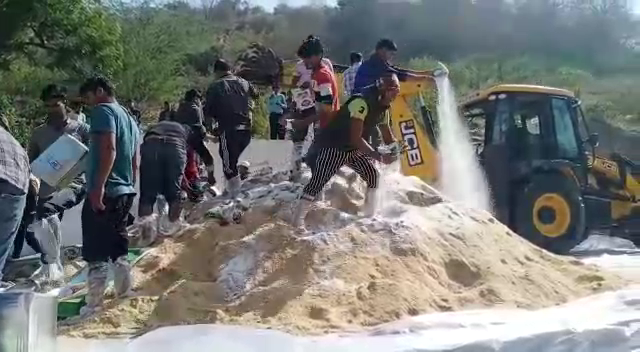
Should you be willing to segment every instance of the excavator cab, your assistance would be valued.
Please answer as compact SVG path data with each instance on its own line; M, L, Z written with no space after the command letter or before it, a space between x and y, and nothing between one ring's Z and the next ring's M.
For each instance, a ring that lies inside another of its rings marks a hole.
M548 250L559 253L567 252L584 239L587 229L610 226L622 218L615 213L632 214L632 208L637 208L637 195L633 195L637 182L630 171L624 174L619 171L633 169L610 160L594 156L598 140L597 134L590 134L578 100L571 91L556 88L528 85L498 85L471 95L464 100L460 106L464 116L471 120L482 120L476 126L483 126L476 131L477 150L488 179L494 203L494 210L499 220L530 241Z

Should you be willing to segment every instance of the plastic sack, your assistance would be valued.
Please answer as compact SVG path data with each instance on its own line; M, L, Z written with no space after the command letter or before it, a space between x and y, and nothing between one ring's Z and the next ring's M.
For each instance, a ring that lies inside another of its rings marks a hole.
M157 199L155 211L157 215L157 231L159 235L166 236L172 236L182 228L184 224L183 220L181 215L178 221L172 223L169 218L169 206L164 197L161 196Z
M52 215L50 217L34 222L31 227L36 238L39 242L43 251L43 261L46 262L32 274L31 279L37 282L62 282L64 279L64 271L61 260L61 223L57 215Z
M135 225L138 230L138 239L135 247L146 247L152 244L157 240L158 234L158 214L154 214L137 219Z
M637 312L640 307L640 289L633 288L601 294L563 305L535 311L496 309L439 313L413 317L370 328L361 332L308 337L291 335L274 330L260 330L247 327L214 325L172 326L158 329L131 340L122 340L119 346L113 340L90 340L81 349L77 344L74 349L92 352L126 351L131 352L215 351L254 352L405 352L413 351L432 352L618 352L637 351L640 339L640 329ZM72 350L70 346L58 346L60 351Z
M154 207L154 213L158 215L158 219L159 221L166 217L168 221L169 206L168 203L163 196L158 196Z

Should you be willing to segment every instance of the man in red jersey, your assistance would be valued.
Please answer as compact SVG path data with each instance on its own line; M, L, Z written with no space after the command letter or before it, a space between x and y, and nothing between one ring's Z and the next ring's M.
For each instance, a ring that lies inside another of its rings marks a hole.
M309 114L302 114L301 119L296 119L291 123L295 130L301 130L306 131L311 124L315 124L317 127L314 131L314 138L328 123L328 122L339 108L339 97L337 81L334 74L333 68L328 65L324 61L324 50L323 45L319 38L310 35L302 44L298 50L298 55L303 61L306 67L311 70L311 90L313 91L315 103L315 109L308 109L313 113ZM298 146L294 145L294 151L292 156L294 165L296 165L292 171L292 179L296 180L299 176L300 171L299 166L302 160L301 156L302 148L301 142ZM306 154L313 154L313 149ZM305 160L313 160L313 158L305 158ZM313 164L308 166L313 169Z
M320 128L326 126L333 112L339 110L338 87L332 68L323 63L324 51L323 45L318 37L310 36L303 42L298 51L298 54L302 59L307 67L312 70L311 83L311 87L315 95L316 113L303 119L294 121L293 126L302 128L316 122L320 122Z

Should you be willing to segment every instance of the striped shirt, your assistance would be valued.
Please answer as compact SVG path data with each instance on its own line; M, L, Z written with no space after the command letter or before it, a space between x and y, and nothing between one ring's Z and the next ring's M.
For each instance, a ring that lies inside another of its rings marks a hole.
M360 66L362 62L359 62L354 64L345 70L343 74L343 85L344 93L346 97L350 97L353 91L355 80L356 75Z

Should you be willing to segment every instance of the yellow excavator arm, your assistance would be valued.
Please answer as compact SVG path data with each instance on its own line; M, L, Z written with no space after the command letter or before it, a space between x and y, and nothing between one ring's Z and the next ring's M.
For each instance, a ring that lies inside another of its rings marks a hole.
M415 176L430 184L435 184L438 176L438 160L433 122L422 98L422 92L431 84L426 78L424 82L402 82L400 88L400 94L392 104L391 109L391 116L392 130L396 138L403 141L408 148L402 157L402 174L410 176ZM419 113L422 115L420 120L415 116L413 111L409 102L412 97L419 97L421 104L421 108Z

